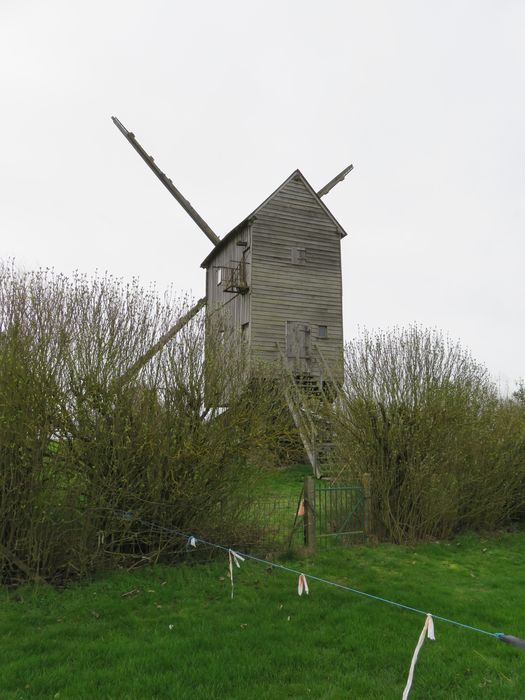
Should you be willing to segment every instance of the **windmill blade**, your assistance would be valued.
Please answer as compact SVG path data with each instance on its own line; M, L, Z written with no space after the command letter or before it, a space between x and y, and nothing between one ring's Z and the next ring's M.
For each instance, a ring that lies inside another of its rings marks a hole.
M180 318L174 326L170 329L145 353L129 368L125 372L117 381L118 385L122 386L133 379L146 364L171 341L180 330L205 306L207 300L205 296L199 300L189 311Z
M317 192L318 197L322 197L328 193L335 185L344 180L346 176L353 170L353 164L351 164L342 171L322 188Z
M116 117L112 116L111 118L113 122L148 166L199 227L215 246L219 243L220 239L192 206L190 203L173 184L171 180L166 175L155 163L153 157L148 154L135 138L134 134L126 129L122 123Z

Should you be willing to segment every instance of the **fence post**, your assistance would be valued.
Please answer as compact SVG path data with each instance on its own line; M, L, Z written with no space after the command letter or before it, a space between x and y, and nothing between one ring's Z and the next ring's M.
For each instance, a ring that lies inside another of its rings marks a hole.
M311 552L315 552L316 540L315 504L315 485L313 477L307 475L304 480L304 528L305 544Z
M372 524L371 501L371 477L369 473L364 473L362 476L362 481L364 501L364 531L366 536L369 536L372 532Z

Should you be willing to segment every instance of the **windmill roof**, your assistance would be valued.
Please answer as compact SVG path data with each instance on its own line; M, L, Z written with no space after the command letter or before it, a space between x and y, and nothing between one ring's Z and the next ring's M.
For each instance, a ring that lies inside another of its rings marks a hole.
M341 238L345 237L347 233L339 223L321 199L301 172L297 169L268 197L254 210L221 239L219 243L215 246L201 264L201 268L207 268L213 259L234 236L237 232L256 216L261 209L270 201L293 179L297 177L301 178L307 188L317 201L321 207L332 220Z

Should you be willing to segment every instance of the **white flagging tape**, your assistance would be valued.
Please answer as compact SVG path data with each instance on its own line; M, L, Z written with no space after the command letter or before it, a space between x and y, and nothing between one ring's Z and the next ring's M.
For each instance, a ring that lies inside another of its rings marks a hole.
M431 615L428 613L426 619L413 655L406 685L403 693L402 700L407 700L412 684L415 666L417 661L418 655L426 637L434 641L435 640L433 619Z
M231 549L228 549L229 563L229 574L231 581L231 597L233 600L234 594L234 587L233 566L234 562L239 569L240 567L240 561L244 562L245 558L241 555Z
M306 577L303 573L300 573L298 579L298 595L302 597L303 591L308 595L309 593L309 589Z
M168 528L156 523L149 522L135 516L132 511L117 511L111 512L120 518L129 521L135 521L153 529L152 531L159 533L166 533L186 539L194 539L196 544L202 544L226 552L230 551L227 546L212 542L199 537L193 537L175 528ZM365 591L311 574L307 574L310 579L336 588L362 596L368 599L383 603L415 613L427 616L426 611L391 600L387 598L369 593ZM499 632L495 633L463 623L459 621L434 614L433 618L453 625L491 637L525 650L525 640ZM275 562L270 562L266 559L262 559L256 556L247 553L243 556L249 560L277 569L285 571L295 575L300 575L300 571ZM242 556L236 552L237 558Z

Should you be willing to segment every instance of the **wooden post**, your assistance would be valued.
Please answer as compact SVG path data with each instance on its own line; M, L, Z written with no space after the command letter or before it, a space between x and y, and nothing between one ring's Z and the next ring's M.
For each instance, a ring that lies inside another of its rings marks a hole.
M304 480L304 526L305 544L310 552L314 552L316 544L316 533L315 510L315 483L312 476L306 476Z
M365 473L362 477L362 481L364 500L364 531L367 538L372 532L372 525L371 502L371 477L369 473Z

